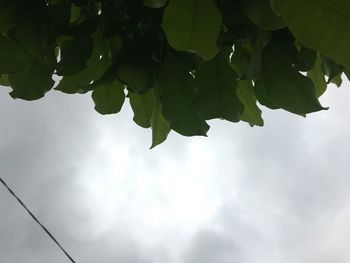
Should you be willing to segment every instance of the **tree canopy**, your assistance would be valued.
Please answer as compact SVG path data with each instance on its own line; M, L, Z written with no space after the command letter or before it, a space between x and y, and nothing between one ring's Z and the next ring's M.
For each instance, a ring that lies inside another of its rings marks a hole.
M41 99L49 90L54 89L70 94L91 92L96 111L102 114L110 114L119 112L125 100L129 100L134 114L134 120L140 127L152 129L152 147L164 141L171 129L185 136L206 135L209 128L207 120L218 118L233 122L245 121L251 125L263 126L260 105L273 109L282 109L301 116L325 109L318 100L330 83L341 85L343 73L350 75L350 1L345 0L35 0L0 0L0 84L11 87L10 97L26 100Z

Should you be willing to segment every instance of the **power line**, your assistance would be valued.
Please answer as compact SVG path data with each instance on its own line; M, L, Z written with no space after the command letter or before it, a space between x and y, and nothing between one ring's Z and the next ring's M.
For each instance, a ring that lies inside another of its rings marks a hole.
M60 244L57 240L50 232L36 217L26 206L22 201L13 191L5 182L0 176L0 181L7 189L11 194L12 196L16 198L16 199L21 205L29 214L34 220L36 223L40 225L40 226L46 233L56 244L62 251L70 260L72 263L76 263L73 259L68 253Z

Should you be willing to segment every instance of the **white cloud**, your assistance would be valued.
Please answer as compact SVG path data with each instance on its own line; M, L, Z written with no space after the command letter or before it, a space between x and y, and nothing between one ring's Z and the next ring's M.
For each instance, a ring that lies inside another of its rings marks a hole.
M40 101L29 103L10 99L0 91L0 173L27 203L79 262L116 262L172 263L213 262L260 262L313 263L348 262L350 258L346 245L349 241L348 176L349 127L347 120L350 110L348 102L350 91L345 87L338 90L332 87L324 99L324 105L331 107L329 111L313 114L304 119L281 111L266 111L265 128L251 128L247 125L213 121L209 138L183 138L173 132L167 142L153 150L149 150L150 133L132 123L130 109L126 106L120 115L102 116L94 112L92 103L88 96L69 96L53 92ZM4 190L0 188L0 245L0 254L5 263L20 262L65 262L64 257L46 236L25 214Z

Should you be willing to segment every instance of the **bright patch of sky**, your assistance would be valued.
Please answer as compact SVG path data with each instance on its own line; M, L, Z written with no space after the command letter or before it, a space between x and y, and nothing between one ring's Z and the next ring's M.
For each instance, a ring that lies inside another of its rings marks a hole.
M94 112L90 95L66 95L52 91L44 99L34 102L25 102L9 98L6 87L0 90L0 176L6 180L53 233L78 262L211 263L215 262L226 263L280 262L291 263L343 263L350 261L350 255L347 245L350 241L350 213L349 170L350 128L348 121L350 110L350 86L348 82L339 89L331 86L322 99L323 106L329 106L330 110L312 114L304 118L281 111L264 110L265 128L251 128L246 123L235 124L214 120L208 138L185 138L171 132L168 141L152 150L148 149L151 143L150 132L136 126L132 121L132 114L127 104L119 115L102 116ZM30 262L68 262L58 249L32 221L5 190L0 186L0 249L1 263Z

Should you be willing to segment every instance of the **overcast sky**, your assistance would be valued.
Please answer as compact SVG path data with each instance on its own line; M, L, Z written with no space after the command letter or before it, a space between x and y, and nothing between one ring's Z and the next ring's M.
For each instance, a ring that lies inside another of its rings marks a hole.
M265 128L252 128L244 123L234 124L222 121L212 121L208 138L185 138L172 132L166 142L152 150L148 149L151 143L150 131L134 125L129 105L124 105L122 113L110 116L102 116L95 112L89 94L72 96L52 91L42 100L31 102L12 100L7 93L9 89L0 86L0 175L15 191L79 263L91 262L156 263L350 263L350 189L349 153L350 149L350 86L347 82L341 89L331 86L321 102L331 109L302 118L282 111L264 110ZM69 261L43 231L33 221L8 192L0 184L0 263L63 263Z

